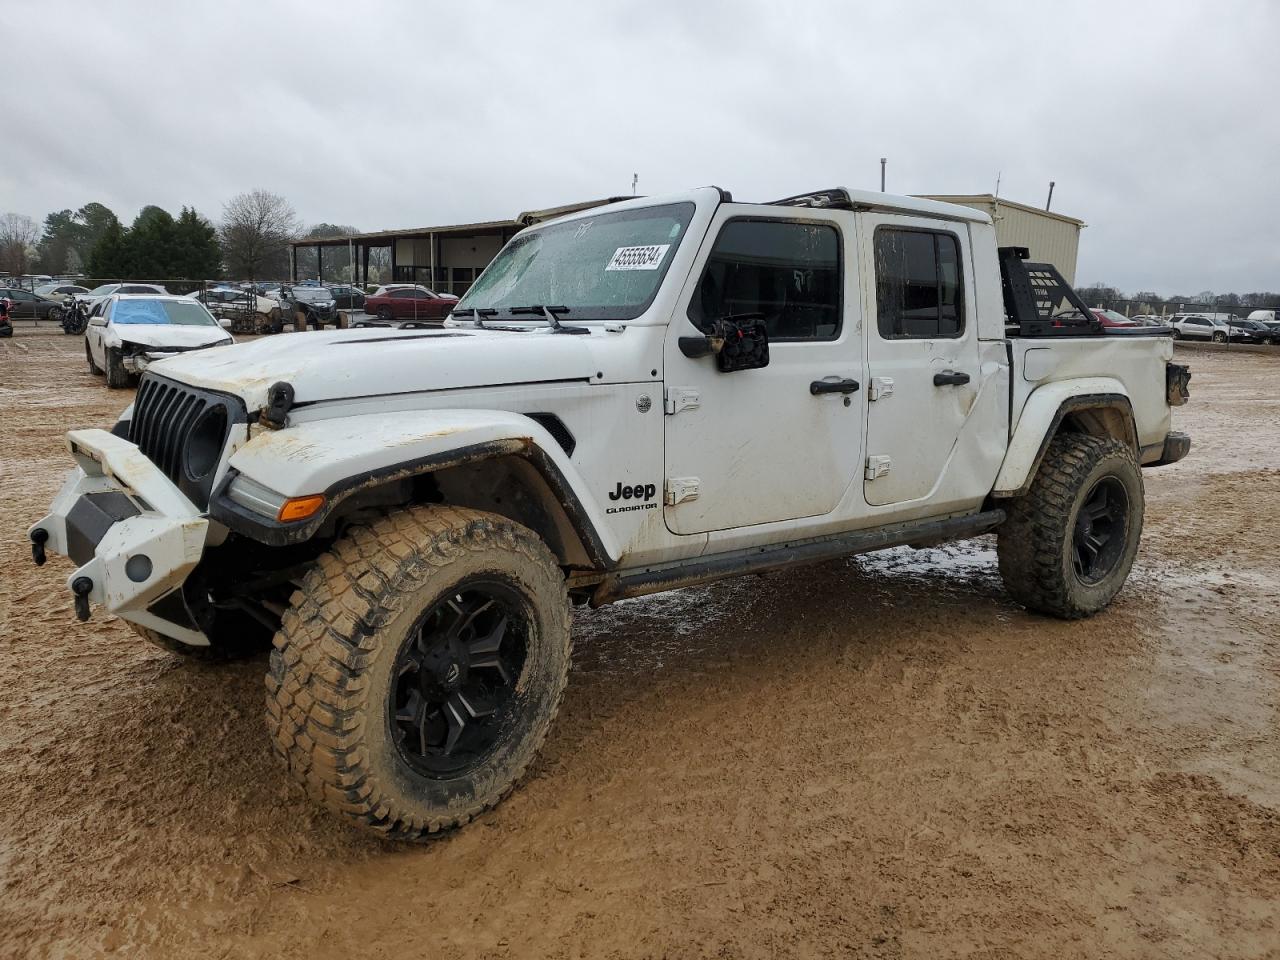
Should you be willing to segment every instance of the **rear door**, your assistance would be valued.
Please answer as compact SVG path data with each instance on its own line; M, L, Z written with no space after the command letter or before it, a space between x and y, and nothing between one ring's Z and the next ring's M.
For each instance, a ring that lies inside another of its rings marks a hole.
M33 294L23 289L13 288L8 291L8 297L12 302L11 315L16 318L32 319L37 317L37 304L39 299Z
M397 319L415 319L417 304L416 298L417 292L412 289L398 289L390 292L390 301L393 317Z
M956 485L974 485L964 478L946 476L970 413L979 408L975 402L984 383L975 319L969 232L963 223L893 215L865 214L862 223L864 275L869 278L868 347L867 461L864 476L865 500L873 506L958 499Z

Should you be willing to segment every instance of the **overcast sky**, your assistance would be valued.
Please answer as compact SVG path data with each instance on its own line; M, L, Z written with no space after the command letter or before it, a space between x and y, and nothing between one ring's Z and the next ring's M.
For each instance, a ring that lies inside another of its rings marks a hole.
M1280 289L1280 2L923 3L665 2L532 3L221 0L217 3L36 0L4 0L5 59L0 77L0 209L33 216L98 200L129 222L142 205L193 206L216 223L228 197L256 186L287 196L304 222L350 223L364 230L506 218L526 209L630 192L633 172L644 195L715 183L742 199L768 200L824 186L878 187L880 156L888 157L888 189L896 193L989 193L1002 173L1001 196L1043 206L1049 180L1057 181L1052 208L1086 221L1077 280L1169 294Z

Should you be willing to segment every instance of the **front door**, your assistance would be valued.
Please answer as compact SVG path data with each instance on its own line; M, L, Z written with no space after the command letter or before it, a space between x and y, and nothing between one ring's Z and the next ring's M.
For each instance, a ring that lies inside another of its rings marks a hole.
M793 209L781 218L777 207L726 203L717 212L670 325L665 347L666 525L676 534L693 534L831 514L858 474L861 459L863 358L857 286L845 278L858 272L847 264L856 248L852 213ZM746 314L762 314L769 335L769 364L764 368L721 373L712 357L689 358L679 349L679 337L699 337L717 320Z
M972 292L972 272L968 233L964 224L888 215L865 215L862 222L865 276L875 278L868 333L868 401L867 458L864 485L866 502L874 506L929 500L945 502L952 498L943 483L964 427L975 405L985 378L980 361Z

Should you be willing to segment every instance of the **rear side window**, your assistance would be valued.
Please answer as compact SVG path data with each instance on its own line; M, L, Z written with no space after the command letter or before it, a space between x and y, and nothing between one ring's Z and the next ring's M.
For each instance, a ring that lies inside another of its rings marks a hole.
M888 339L916 338L920 339L953 338L961 336L964 330L962 273L958 238L952 233L880 227L875 233L875 250L878 331L882 337Z
M689 319L702 330L710 331L716 320L744 314L762 314L770 340L822 340L835 338L839 334L841 313L841 265L839 233L828 224L787 221L731 220L720 231L688 311Z

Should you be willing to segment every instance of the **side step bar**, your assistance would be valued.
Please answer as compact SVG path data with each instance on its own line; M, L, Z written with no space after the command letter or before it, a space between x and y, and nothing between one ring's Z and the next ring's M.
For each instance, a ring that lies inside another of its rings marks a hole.
M589 604L595 607L620 600L713 581L743 574L765 572L908 544L926 544L966 538L988 532L1004 521L1007 515L1001 508L968 516L900 524L807 541L799 541L702 558L665 567L651 568L608 576L596 587Z

